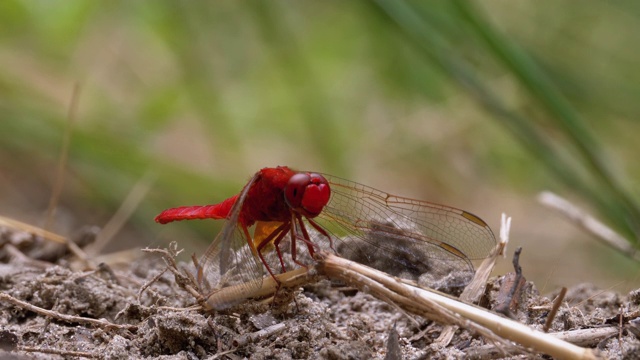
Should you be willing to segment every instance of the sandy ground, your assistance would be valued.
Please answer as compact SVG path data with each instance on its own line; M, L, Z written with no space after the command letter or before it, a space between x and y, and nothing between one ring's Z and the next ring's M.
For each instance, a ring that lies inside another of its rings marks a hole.
M169 359L373 359L484 358L550 358L542 354L530 353L505 354L481 337L466 330L458 330L449 344L443 347L436 341L444 326L407 313L393 305L351 288L325 280L299 289L292 294L291 301L281 301L278 306L253 301L216 314L188 308L195 304L194 296L180 288L160 257L154 254L131 262L127 267L98 266L96 270L80 271L64 248L43 245L42 240L29 234L0 227L0 358L26 359L31 358L54 359L87 358L110 359L148 358ZM591 329L614 328L615 333L580 341L581 345L597 349L604 358L640 358L640 290L625 294L603 291L587 283L570 289L551 326L551 332ZM540 296L532 283L526 283L511 309L517 320L539 329L545 322L553 299L558 292ZM482 304L493 308L501 302L499 293L504 277L490 279Z

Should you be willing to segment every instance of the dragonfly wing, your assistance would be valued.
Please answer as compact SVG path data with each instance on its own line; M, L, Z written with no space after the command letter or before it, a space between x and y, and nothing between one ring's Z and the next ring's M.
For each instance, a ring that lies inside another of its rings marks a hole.
M200 267L198 274L199 285L206 296L210 295L225 287L232 286L237 290L237 296L233 296L231 300L227 299L222 300L217 304L211 304L218 310L230 307L246 299L243 295L261 286L263 277L263 267L256 255L251 241L239 222L239 218L242 207L251 186L257 178L257 173L245 186L235 202L223 227L199 261Z
M468 280L468 275L473 272L473 266L470 260L484 258L495 244L495 238L488 225L475 215L459 209L422 201L391 195L364 185L329 175L322 174L330 183L332 195L329 202L319 217L318 222L329 231L344 239L337 246L338 252L345 256L398 276L415 278L424 273L430 274L435 278L448 276L451 286L465 285ZM466 275L453 275L455 271Z

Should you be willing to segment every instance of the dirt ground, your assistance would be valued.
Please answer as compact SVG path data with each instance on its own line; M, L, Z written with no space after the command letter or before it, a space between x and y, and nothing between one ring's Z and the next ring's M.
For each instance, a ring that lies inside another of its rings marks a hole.
M155 254L138 259L123 268L100 265L96 270L79 271L64 248L43 245L42 238L0 226L0 359L67 359L80 358L117 359L145 358L162 359L380 359L517 358L550 358L544 354L528 353L506 354L485 339L466 330L458 330L449 344L443 347L436 341L444 326L404 312L393 305L351 288L325 280L302 288L293 295L293 300L277 306L252 301L224 312L214 314L191 308L195 303L194 297L179 287L173 274L166 270L166 264ZM604 358L640 359L640 288L625 295L601 290L587 284L570 288L551 325L550 332L564 332L585 329L613 328L614 333L580 340L580 345L597 349ZM533 284L527 283L517 297L517 304L510 309L517 320L540 329L545 322L558 291L541 297ZM504 277L490 279L483 302L488 308L501 304L500 290Z

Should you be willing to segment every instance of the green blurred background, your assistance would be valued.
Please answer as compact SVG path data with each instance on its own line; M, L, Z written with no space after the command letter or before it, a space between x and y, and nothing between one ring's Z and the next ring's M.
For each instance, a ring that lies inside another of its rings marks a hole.
M53 229L67 236L86 224L104 225L144 175L153 174L152 188L107 251L145 245L160 246L178 239L189 253L199 251L220 227L216 222L189 222L160 226L152 218L165 207L213 203L236 193L253 173L264 166L287 165L294 168L330 173L395 193L463 208L484 218L497 234L502 211L514 217L510 250L523 245L522 264L526 275L545 291L583 281L622 291L640 286L638 264L601 244L534 200L540 190L551 189L592 213L637 245L640 221L638 199L640 107L640 46L640 3L633 1L438 1L430 2L370 1L229 1L207 2L153 1L1 1L0 7L0 214L42 226L54 183L75 83L80 88L65 181ZM499 273L510 271L510 261L503 261Z

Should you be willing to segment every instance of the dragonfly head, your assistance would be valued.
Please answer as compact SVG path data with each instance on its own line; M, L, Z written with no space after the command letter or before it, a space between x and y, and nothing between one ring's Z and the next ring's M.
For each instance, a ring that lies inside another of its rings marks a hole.
M308 217L314 217L320 214L324 207L329 201L331 192L328 182L322 175L315 173L297 173L290 178L285 188L284 192L285 200L291 209Z

